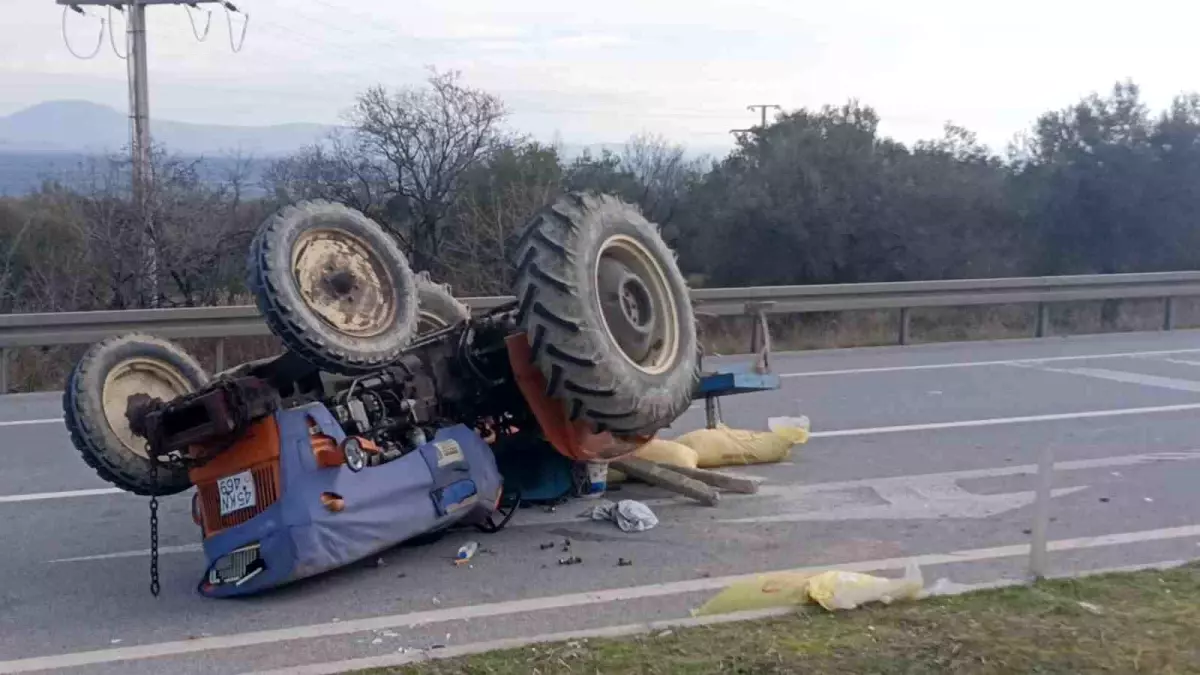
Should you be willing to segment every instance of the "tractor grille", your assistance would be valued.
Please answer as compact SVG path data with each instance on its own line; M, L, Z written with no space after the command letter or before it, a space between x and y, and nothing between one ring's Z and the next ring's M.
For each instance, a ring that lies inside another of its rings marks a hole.
M256 506L246 508L221 516L220 511L220 500L216 481L208 482L197 486L202 508L205 535L210 536L225 529L243 524L264 511L276 502L280 497L279 480L279 465L277 460L251 468L256 494Z

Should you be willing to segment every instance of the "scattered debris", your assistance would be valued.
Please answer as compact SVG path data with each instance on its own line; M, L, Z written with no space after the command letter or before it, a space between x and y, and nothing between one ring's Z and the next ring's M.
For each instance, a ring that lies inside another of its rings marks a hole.
M632 561L628 559L623 558L619 558L618 560L617 567L623 567L632 566Z
M110 644L118 644L122 642L122 639L112 639L111 641L110 639Z
M441 603L440 599L436 596L432 598L432 603L435 605L440 605Z
M399 634L393 631L387 630L382 632L382 635L385 637L394 638L399 637Z
M336 617L331 620L332 623L337 623L341 621L341 619Z
M1149 497L1145 497L1144 500L1144 501L1148 503L1152 503L1154 501L1153 499Z
M371 644L374 645L382 644L383 640L382 638L377 637L372 640L371 639Z
M668 629L660 632L654 637L659 638L663 638L668 637L674 634L673 630Z
M579 564L583 562L581 557L577 556L572 556L565 558L561 558L557 561L559 565L572 565Z
M651 529L658 524L658 518L649 507L640 502L632 500L622 500L615 504L607 499L594 506L588 514L592 520L608 520L614 522L624 532L638 532Z
M454 561L456 565L461 565L472 559L479 549L479 544L474 541L469 541L460 548L457 553Z
M542 544L539 546L540 550L546 550L554 548L557 544L554 542L548 542Z
M379 557L375 562L375 566L378 568L386 567L387 563L383 557Z
M1077 604L1083 609L1093 614L1097 615L1101 615L1104 613L1102 608L1092 603L1087 602L1083 601L1079 601Z

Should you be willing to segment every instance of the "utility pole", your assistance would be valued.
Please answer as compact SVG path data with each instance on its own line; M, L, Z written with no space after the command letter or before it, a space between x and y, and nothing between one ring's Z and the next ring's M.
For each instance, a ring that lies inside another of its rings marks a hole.
M760 127L765 129L767 125L767 109L775 109L782 110L781 106L774 104L756 104L747 106L747 109L752 112L756 109L761 109L761 122Z
M240 11L231 3L226 0L56 0L57 4L83 14L82 6L100 6L123 11L126 19L126 51L132 170L132 192L143 226L141 247L151 306L157 306L159 294L158 283L158 254L153 209L153 172L151 162L151 139L149 123L149 96L146 9L147 5L177 5L197 8L199 4L221 4L228 13ZM243 27L242 40L246 36ZM230 39L233 46L232 33Z
M767 109L774 109L782 110L781 106L776 104L755 104L746 107L752 112L757 109L761 109L761 122L758 129L763 130L767 127ZM737 134L753 132L755 128L747 129L732 129L729 133Z

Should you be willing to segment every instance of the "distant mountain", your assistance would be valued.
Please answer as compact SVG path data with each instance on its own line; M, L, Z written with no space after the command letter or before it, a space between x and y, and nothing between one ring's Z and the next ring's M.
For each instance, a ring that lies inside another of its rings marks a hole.
M125 114L112 108L85 101L53 101L39 104L0 119L0 196L24 194L36 189L46 180L70 181L80 175L90 156L124 151L128 144L128 119ZM291 153L322 138L335 127L312 124L291 124L255 127L194 124L151 118L151 137L173 154L195 157L203 155L215 181L229 168L228 157L234 150L255 158L250 172L256 176L270 159ZM621 153L624 143L598 143L594 144L562 144L559 149L562 160L568 162L586 152L598 157L606 150ZM728 147L688 147L688 158L705 156L720 158L727 154Z
M14 154L73 153L92 154L119 151L128 144L129 130L128 117L123 113L108 107L85 101L53 101L39 104L0 119L0 153ZM186 155L217 155L240 151L244 154L266 157L288 154L320 138L333 127L313 124L293 124L253 127L195 124L159 119L151 117L151 134L154 142L164 144L171 152Z

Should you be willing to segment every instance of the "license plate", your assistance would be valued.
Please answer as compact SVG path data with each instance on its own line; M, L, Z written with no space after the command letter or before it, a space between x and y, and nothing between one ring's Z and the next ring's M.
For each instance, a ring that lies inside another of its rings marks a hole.
M218 479L217 484L220 502L220 514L224 516L236 511L256 505L256 489L251 471L246 471L241 473Z

